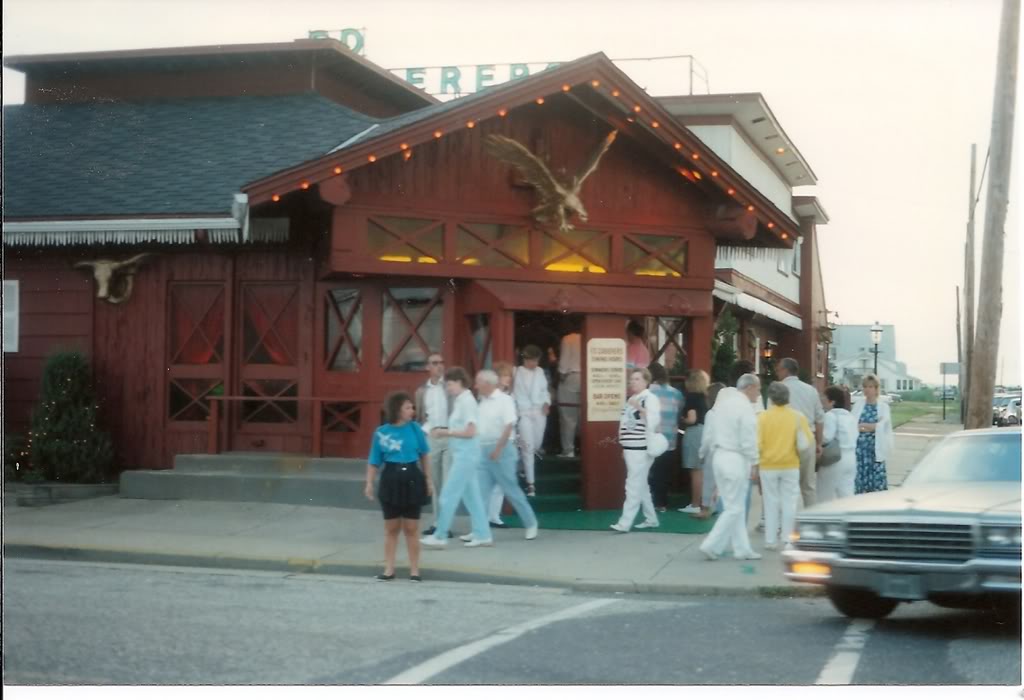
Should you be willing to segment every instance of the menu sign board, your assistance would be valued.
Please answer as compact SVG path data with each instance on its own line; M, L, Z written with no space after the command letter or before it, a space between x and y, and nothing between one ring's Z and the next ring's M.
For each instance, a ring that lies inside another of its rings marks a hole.
M587 422L619 421L626 399L626 344L622 338L594 338L587 341L587 367L586 390Z

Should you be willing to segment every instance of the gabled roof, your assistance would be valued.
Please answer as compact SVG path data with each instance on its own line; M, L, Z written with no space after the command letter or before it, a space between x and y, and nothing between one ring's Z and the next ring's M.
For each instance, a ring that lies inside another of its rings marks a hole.
M231 214L233 194L241 191L242 184L327 153L340 139L363 132L373 120L313 93L302 95L270 97L237 97L134 103L98 103L63 105L17 105L4 108L4 218L56 218L201 214Z
M410 148L487 119L501 119L512 109L554 95L566 94L620 131L650 146L654 154L697 186L734 198L736 202L754 212L767 235L760 243L788 247L797 234L797 226L790 213L781 210L689 131L678 123L666 109L634 83L603 54L597 53L517 81L499 85L463 98L424 108L396 118L379 122L379 126L330 153L268 177L252 181L244 188L253 206L278 201L289 192L310 187L314 184L358 167L364 167L386 157L400 157L403 147Z

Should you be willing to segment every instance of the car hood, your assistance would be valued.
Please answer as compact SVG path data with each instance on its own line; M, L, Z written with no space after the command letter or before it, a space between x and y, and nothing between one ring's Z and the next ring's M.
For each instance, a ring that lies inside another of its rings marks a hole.
M807 509L800 515L817 516L856 516L897 514L931 516L976 516L984 514L996 516L1015 516L1020 519L1021 507L1021 484L1017 482L984 482L980 483L947 483L914 485L899 487L886 491L859 495L830 502Z

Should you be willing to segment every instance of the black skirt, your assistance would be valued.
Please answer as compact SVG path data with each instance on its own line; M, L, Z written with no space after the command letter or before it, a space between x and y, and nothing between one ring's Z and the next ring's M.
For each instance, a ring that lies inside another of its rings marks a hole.
M380 477L379 492L379 499L381 503L398 508L413 506L422 506L429 502L426 486L426 478L417 463L398 463L386 462Z

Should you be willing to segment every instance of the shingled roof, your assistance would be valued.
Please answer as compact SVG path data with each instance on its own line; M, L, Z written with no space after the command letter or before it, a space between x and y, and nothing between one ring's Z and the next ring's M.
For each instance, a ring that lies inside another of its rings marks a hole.
M322 155L379 121L358 113L314 93L300 95L265 97L234 97L129 103L99 103L64 105L19 105L4 107L4 219L29 218L231 214L233 194L241 191L241 185Z

